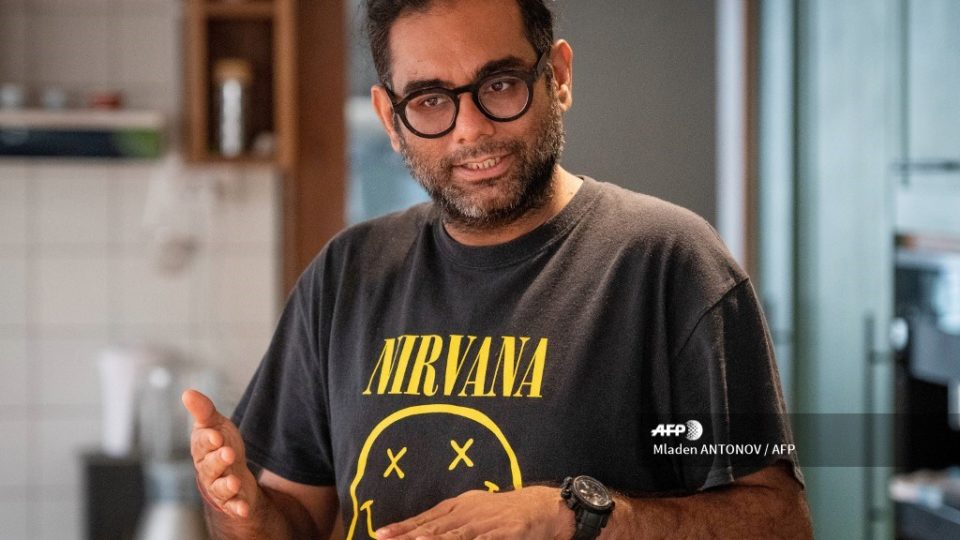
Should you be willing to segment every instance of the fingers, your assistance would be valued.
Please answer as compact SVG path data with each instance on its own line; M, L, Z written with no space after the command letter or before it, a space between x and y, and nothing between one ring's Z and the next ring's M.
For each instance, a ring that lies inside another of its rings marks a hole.
M205 428L201 429L194 429L191 435L191 452L195 462L199 462L208 454L222 447L224 443L224 438L222 433L214 429Z
M221 423L226 419L216 409L212 401L205 395L195 390L189 389L182 393L181 399L185 407L194 419L194 427L199 428L215 427Z
M249 516L250 512L250 504L240 491L241 485L240 479L233 475L218 479L207 489L200 492L207 503L225 513L244 518Z
M224 447L214 452L210 452L199 461L195 463L198 476L202 484L207 485L222 477L228 472L228 468L235 462L235 453L230 447Z
M544 514L537 511L545 506L542 501L543 493L536 491L525 491L519 490L510 494L492 494L480 491L467 492L457 497L442 502L425 512L406 520L383 527L375 532L377 540L450 540L508 538L538 538L553 537L552 527L549 523L549 512ZM554 495L550 489L550 501Z
M217 479L211 483L207 491L209 495L219 501L228 502L239 494L241 485L240 479L234 475L229 475Z
M475 538L479 534L482 529L478 529L471 524L462 524L458 525L441 521L427 524L402 532L392 531L388 533L381 529L375 533L378 540L386 539L393 540L417 540L421 539L440 540L463 540Z
M224 509L229 512L230 512L239 517L244 518L248 517L250 513L250 505L246 501L236 498L224 503Z
M212 401L206 396L194 390L186 390L181 397L184 406L194 419L194 428L191 434L191 452L196 470L198 487L207 502L225 512L242 518L250 515L249 493L244 494L243 480L251 475L242 458L243 452L242 442L235 426L217 411Z
M231 465L236 461L236 454L231 447L222 447L208 454L196 464L198 486L207 502L223 511L241 518L248 517L250 506L242 492L243 484L241 477L231 471Z
M455 507L451 500L447 500L421 514L404 521L392 524L376 531L376 537L380 540L388 539L395 540L411 540L422 537L427 537L440 534L457 528L457 520L446 519Z

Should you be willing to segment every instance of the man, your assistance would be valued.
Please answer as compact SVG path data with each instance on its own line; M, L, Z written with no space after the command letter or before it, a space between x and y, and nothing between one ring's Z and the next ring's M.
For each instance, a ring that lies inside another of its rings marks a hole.
M572 50L565 41L553 41L552 16L541 0L367 0L368 30L381 84L372 89L372 102L393 144L434 201L345 231L327 246L300 279L284 311L274 340L231 421L219 414L204 396L188 390L183 401L195 418L192 450L211 528L226 538L323 538L329 535L339 511L347 538L472 538L811 537L800 474L791 455L664 455L655 451L658 435L722 443L790 443L774 360L752 287L705 221L667 203L569 173L557 164L563 142L561 116L572 104Z

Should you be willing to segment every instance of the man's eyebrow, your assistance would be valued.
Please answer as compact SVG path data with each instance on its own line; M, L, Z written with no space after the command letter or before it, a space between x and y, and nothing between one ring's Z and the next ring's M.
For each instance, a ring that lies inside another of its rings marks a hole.
M510 56L491 61L479 68L475 74L474 80L478 80L487 76L504 70L519 69L524 69L529 67L527 62L520 58L515 56Z
M401 96L406 96L415 91L426 88L433 88L440 87L449 88L453 86L449 81L433 78L435 79L421 79L409 81L402 90L399 95Z
M500 71L512 69L524 69L529 67L527 62L520 58L513 55L490 61L482 66L475 72L473 81L475 81ZM408 95L412 92L426 88L434 88L438 87L449 88L455 87L451 82L440 79L434 78L432 79L418 79L410 81L405 85L399 95L404 96Z

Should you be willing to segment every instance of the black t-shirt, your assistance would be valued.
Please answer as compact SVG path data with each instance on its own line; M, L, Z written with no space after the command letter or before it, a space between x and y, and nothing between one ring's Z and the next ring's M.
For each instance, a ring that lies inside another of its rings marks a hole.
M791 443L771 344L752 286L705 219L669 203L586 178L580 190L559 214L527 235L490 248L461 246L446 233L433 206L426 204L350 228L331 241L301 277L284 310L275 337L233 416L246 439L248 460L290 480L313 485L336 485L349 537L363 538L380 526L415 515L445 499L471 489L503 491L537 483L558 483L567 475L589 474L615 490L634 495L689 493L729 483L784 456L729 447L695 455L664 452L664 447L713 443Z

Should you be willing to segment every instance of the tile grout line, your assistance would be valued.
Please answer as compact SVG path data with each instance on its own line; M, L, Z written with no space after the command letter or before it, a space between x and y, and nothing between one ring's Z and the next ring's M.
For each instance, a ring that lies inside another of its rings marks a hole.
M120 283L120 278L118 270L121 266L122 255L116 244L115 240L119 234L119 215L121 203L119 178L115 171L104 168L107 179L107 194L106 247L107 267L106 271L107 285L106 289L107 299L107 346L118 341L120 312L118 293L117 287L110 285Z
M37 210L39 199L36 171L31 167L26 167L24 173L27 183L25 197L25 205L28 210L25 220L25 260L26 282L24 314L25 322L24 328L27 389L38 389L40 382L38 360L39 351L36 308L39 285L37 250L36 242L38 237ZM29 539L39 536L40 510L39 470L41 465L37 462L40 453L40 436L38 426L40 422L40 413L36 396L28 392L26 407L26 420L31 427L27 435L27 444L29 471L25 493L27 501L27 531Z
M114 45L118 43L120 38L119 34L121 11L122 6L119 0L111 0L106 3L107 9L105 16L107 23L107 35L110 40L107 47L107 85L114 88L121 87L119 73L120 58L119 47Z

